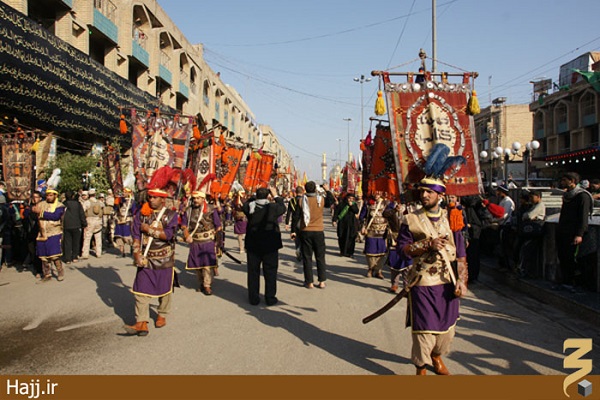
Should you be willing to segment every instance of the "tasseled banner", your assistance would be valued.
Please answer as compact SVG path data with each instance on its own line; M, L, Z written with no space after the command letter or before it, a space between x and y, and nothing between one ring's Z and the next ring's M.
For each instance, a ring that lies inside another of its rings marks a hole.
M480 113L480 108L475 89L474 91L473 89L471 96L468 101L467 108L469 114L471 115L475 115Z
M384 115L386 111L385 102L383 98L383 94L381 90L380 89L377 93L377 99L375 105L375 114L381 116L379 115Z
M194 123L193 126L193 138L198 141L200 140L201 136L200 130L198 128L197 123Z
M32 145L30 149L31 152L37 152L39 150L40 142L39 138L38 137Z
M450 229L454 232L461 231L465 227L463 215L461 210L457 208L455 203L448 203L449 215L449 219Z
M125 120L125 116L126 115L122 114L120 116L120 133L123 134L127 134L128 130L127 125Z

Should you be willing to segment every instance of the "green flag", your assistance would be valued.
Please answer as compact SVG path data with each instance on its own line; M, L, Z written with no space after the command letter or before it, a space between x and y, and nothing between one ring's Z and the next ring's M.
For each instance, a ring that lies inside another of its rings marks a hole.
M585 80L587 82L598 92L600 92L600 72L592 71L582 71L577 69L573 69L573 70L581 75Z

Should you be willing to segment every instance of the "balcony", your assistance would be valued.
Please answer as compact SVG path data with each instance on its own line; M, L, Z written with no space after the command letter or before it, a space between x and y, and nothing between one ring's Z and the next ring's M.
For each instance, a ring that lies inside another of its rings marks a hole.
M172 74L169 70L168 68L161 64L160 66L159 64L159 77L170 85L172 85Z
M149 54L137 40L133 40L132 45L132 56L136 59L141 63L147 67L149 67L150 63L149 58Z
M179 93L180 93L184 96L189 99L189 91L188 86L181 82L179 84Z
M93 26L116 45L118 42L118 29L114 22L115 20L116 6L111 2L107 0L94 0Z
M593 125L597 123L597 119L595 114L587 114L589 115L584 115L582 118L582 125L585 126Z

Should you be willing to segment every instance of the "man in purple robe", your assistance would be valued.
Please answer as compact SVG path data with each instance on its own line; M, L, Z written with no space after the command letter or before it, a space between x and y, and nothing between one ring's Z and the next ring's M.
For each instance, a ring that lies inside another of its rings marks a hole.
M440 356L449 353L459 314L459 297L466 295L466 284L468 280L465 245L463 237L460 232L453 234L449 224L446 210L441 208L440 204L446 189L444 183L439 179L424 178L419 185L422 208L405 216L398 235L397 246L400 257L408 267L407 279L409 290L407 324L411 326L413 342L411 358L416 367L416 375L426 375L426 365L432 365L436 374L443 375L450 375ZM452 265L456 260L457 272L453 271Z
M174 267L175 261L175 236L178 222L177 213L165 206L165 200L168 195L166 191L158 189L150 189L147 196L148 201L134 216L132 231L134 263L137 267L137 271L132 290L135 296L136 303L135 307L136 319L136 324L131 326L125 325L127 333L145 337L149 333L147 324L150 320L149 307L153 298L159 298L158 314L155 324L156 329L166 326L166 316L170 310L173 288L178 285Z
M37 214L39 219L39 232L36 241L36 252L42 263L43 276L40 281L47 282L52 278L52 263L55 267L57 272L57 281L64 281L64 270L61 259L62 253L62 239L63 235L62 218L65 212L65 207L62 203L58 201L58 192L50 188L46 190L46 201L37 203L30 211Z
M216 206L209 203L206 199L206 193L199 191L194 191L192 194L192 204L183 216L182 226L186 242L190 244L190 250L186 266L186 270L196 270L199 282L199 287L198 291L202 291L206 295L212 295L212 289L213 273L216 269L218 265L217 261L215 237L222 228L221 220Z

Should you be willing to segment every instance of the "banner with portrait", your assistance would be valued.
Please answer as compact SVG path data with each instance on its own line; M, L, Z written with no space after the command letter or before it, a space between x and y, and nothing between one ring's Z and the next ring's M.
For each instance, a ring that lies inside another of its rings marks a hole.
M176 169L183 170L186 165L188 149L193 127L193 118L176 115L162 115L155 111L147 111L145 115L139 115L136 109L131 109L133 165L136 177L137 190L144 190L156 170L166 165Z
M385 85L391 129L391 143L396 164L396 174L402 190L402 186L409 186L420 181L424 175L422 168L433 146L438 143L444 143L450 150L449 156L463 156L466 162L450 170L444 177L446 183L447 193L461 196L478 194L482 188L475 138L473 118L467 113L468 96L471 92L468 73L464 75L462 83L436 82L429 80L419 83L408 82L404 83L391 83L388 74L384 73L383 78Z
M2 135L0 141L2 148L2 156L3 174L7 187L7 196L9 201L19 200L26 201L30 199L32 193L33 179L34 153L30 150L35 141L35 132L18 130L19 131Z

